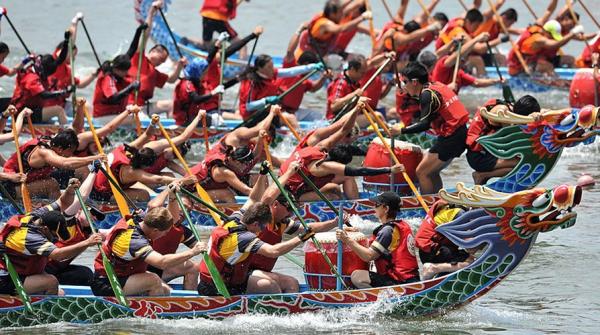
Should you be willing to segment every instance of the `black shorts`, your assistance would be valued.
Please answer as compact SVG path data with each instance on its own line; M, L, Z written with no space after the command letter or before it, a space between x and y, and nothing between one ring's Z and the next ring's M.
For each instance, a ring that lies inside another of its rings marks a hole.
M476 171L481 172L489 172L494 170L498 160L498 158L484 150L480 151L474 151L468 150L466 155L469 166Z
M456 131L447 137L439 136L435 141L433 145L429 151L432 153L438 153L439 159L445 162L453 159L459 157L465 151L466 147L467 129L466 125L462 125L464 126L459 127Z
M0 112L4 112L7 109L11 102L12 97L2 97L4 98L0 98Z
M208 42L212 40L215 32L219 33L223 32L227 32L232 39L238 36L237 32L232 28L228 21L222 21L204 17L202 23L203 29L203 41Z
M203 296L221 296L216 287L211 283L207 283L200 281L197 287L198 293ZM246 293L247 287L247 280L244 284L237 286L227 286L227 289L230 295L234 296L235 295L242 295Z
M94 277L92 270L88 266L70 264L64 267L58 267L50 264L45 269L46 273L54 275L58 280L60 285L67 285L88 286L90 285Z
M90 287L92 291L95 296L114 296L114 292L110 283L109 279L106 277L102 277L95 273L92 281ZM121 287L124 287L127 281L129 276L122 277L117 277Z
M419 252L419 256L422 263L437 263L435 264L444 263L456 263L463 262L470 257L466 251L458 249L457 247L450 247L443 245L438 248L434 250L432 250L428 253L420 250Z
M11 275L7 275L5 276L0 276L0 294L11 295L16 295L16 289L14 285L10 276ZM22 284L25 280L26 276L23 276L19 275Z
M43 123L42 110L44 108L40 107L36 107L38 108L32 108L33 113L31 116L32 123Z
M378 287L391 286L409 283L416 282L420 280L418 275L404 281L397 281L390 277L385 275L382 275L376 272L369 271L369 275L370 283L372 287Z
M148 265L147 267L147 271L150 272L157 274L161 279L164 271L164 270L154 267L155 266Z

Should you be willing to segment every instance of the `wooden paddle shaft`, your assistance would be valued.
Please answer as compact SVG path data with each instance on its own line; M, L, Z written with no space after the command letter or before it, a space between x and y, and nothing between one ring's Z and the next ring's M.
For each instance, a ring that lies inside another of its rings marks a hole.
M579 3L584 10L588 15L597 27L599 30L600 28L600 23L597 21L583 1L584 0L579 0Z
M266 137L262 137L263 147L267 161L269 162L270 166L273 166L272 159L269 148L269 142L267 138Z
M461 52L463 40L461 39L458 43L458 47L456 52L457 56L455 61L453 74L452 83L455 87L455 90L458 91L456 86L457 82L459 67L460 69L461 56Z
M393 15L388 3L387 4L387 0L381 0L382 3L391 21L394 21L394 15Z
M423 0L418 0L418 3L422 9L425 13L428 19L429 18L431 17L431 14L426 6L423 2Z
M281 120L283 121L296 139L297 141L301 141L301 138L298 133L295 129L291 124L289 120L285 117L284 117L279 109L276 109L276 112L280 119Z
M207 119L206 111L202 117L203 134L205 142L205 148L207 153L209 152L210 146L208 134L207 120L206 117Z
M538 18L535 12L530 5L528 1L529 0L523 0L523 2L535 20L539 19Z
M19 173L24 173L23 163L22 160L22 156L20 150L19 140L16 127L16 115L12 113L12 129L14 142L15 144L17 161L18 165ZM32 211L32 205L26 182L22 182L20 186L21 191L22 195L23 203L25 210L28 213Z
M458 0L461 6L461 8L462 6L464 10L467 11L469 10L467 6L466 5L463 0Z
M376 40L375 32L374 29L373 14L371 6L369 0L364 0L365 2L365 6L367 10L367 11L371 11L371 17L369 20L369 33L371 38L372 46L375 46Z
M158 9L162 19L165 24L165 25L175 47L178 54L180 58L183 58L183 55L177 43L174 35L166 18L162 9L162 8L159 7Z

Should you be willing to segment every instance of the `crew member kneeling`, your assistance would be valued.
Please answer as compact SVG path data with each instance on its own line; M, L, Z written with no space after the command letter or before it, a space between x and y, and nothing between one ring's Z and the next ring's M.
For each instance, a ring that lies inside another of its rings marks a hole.
M354 286L360 289L365 288L397 285L419 281L419 276L417 259L411 250L414 240L410 226L404 220L396 220L396 215L401 206L401 197L392 192L385 192L369 200L375 203L375 213L382 224L374 231L370 241L370 247L365 247L350 238L344 230L336 230L336 237L347 245L365 262L375 261L376 272L364 270L355 270L351 275L351 280Z

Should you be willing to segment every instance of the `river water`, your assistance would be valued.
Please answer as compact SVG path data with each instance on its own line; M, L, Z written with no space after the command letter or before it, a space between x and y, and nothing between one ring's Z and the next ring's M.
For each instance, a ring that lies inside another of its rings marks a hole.
M597 334L600 323L600 295L597 282L600 262L596 256L600 251L598 221L593 215L600 215L600 185L585 191L582 203L576 210L579 214L577 224L572 228L542 234L526 260L512 275L490 293L466 307L434 317L411 319L384 317L373 310L357 309L283 317L255 315L237 317L223 321L191 320L174 321L122 320L87 326L62 324L26 329L3 330L2 334L224 334L234 333L313 334L338 333L365 334L417 334L428 333L473 334L493 333L514 334L580 333ZM30 48L41 53L49 53L62 38L63 31L76 11L82 11L100 57L106 59L127 48L135 28L132 1L114 0L95 1L23 0L4 0L0 5L9 8L9 16ZM287 44L287 40L302 21L308 19L321 8L323 1L293 1L258 0L242 4L233 26L243 35L259 23L266 28L257 48L259 52L282 55ZM573 184L582 172L588 172L600 180L600 146L594 145L566 150L553 172L541 185L550 187L563 183ZM172 27L185 35L198 37L201 32L201 21L197 13L202 1L175 0L168 14ZM457 181L471 182L470 170L463 156L444 173L445 184L451 187ZM94 71L95 62L82 31L78 40L79 54L76 64L78 74ZM13 66L24 53L4 19L1 23L1 40L9 44L12 51L5 64ZM565 92L553 91L537 97L545 108L566 107L567 96ZM471 107L499 94L499 90L487 89L461 97ZM438 8L451 17L458 15L461 9L457 0L443 0ZM533 20L520 1L506 1L519 11L519 27ZM302 277L299 269L283 258L278 261L276 270ZM380 1L373 1L376 26L381 26L387 18ZM13 78L2 77L0 81L0 96L10 95L14 84ZM323 109L324 94L322 90L307 99L307 106ZM359 35L350 47L351 51L368 50L369 39ZM578 42L564 48L567 53L578 54L584 45ZM169 98L172 93L172 85L156 93L158 98ZM540 16L546 1L529 1ZM88 250L79 261L90 266L94 254ZM415 14L419 7L412 0L407 17ZM582 14L583 24L591 31L592 23ZM81 93L91 99L91 88ZM302 259L301 247L293 252ZM236 94L232 92L228 94L230 101ZM390 5L396 6L398 2L389 0ZM392 104L390 97L383 103Z

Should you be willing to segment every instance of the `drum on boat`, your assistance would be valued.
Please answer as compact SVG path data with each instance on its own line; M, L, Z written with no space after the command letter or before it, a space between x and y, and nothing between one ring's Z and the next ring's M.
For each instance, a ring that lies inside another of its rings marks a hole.
M305 253L305 276L307 284L311 289L318 290L336 290L336 278L333 274L328 264L321 253L310 239L305 245L303 249ZM342 254L343 260L343 266L341 271L339 271L347 285L351 285L350 276L354 270L368 270L369 266L368 263L362 260L351 250L349 246L344 245ZM337 240L334 232L315 233L315 237L319 242L333 265L337 265ZM367 246L368 241L366 236L362 233L358 232L348 232L349 237L364 246Z
M417 145L407 142L396 140L394 142L394 152L399 161L403 164L407 173L411 180L416 181L416 169L423 157L422 149ZM390 154L379 138L375 137L369 145L363 164L364 167L371 167L375 168L382 167L390 167L392 160ZM389 190L390 176L385 174L376 176L367 176L363 178L364 182L364 188L367 190L372 190L378 193ZM399 186L395 191L402 194L410 194L410 188L406 185L406 181L402 174L394 174L394 184ZM391 146L391 139L384 138L390 148ZM373 185L379 185L376 187Z
M576 108L580 108L586 105L595 105L595 96L594 91L596 90L596 86L593 75L593 69L578 69L574 76L570 87L569 96L569 100L570 106Z

